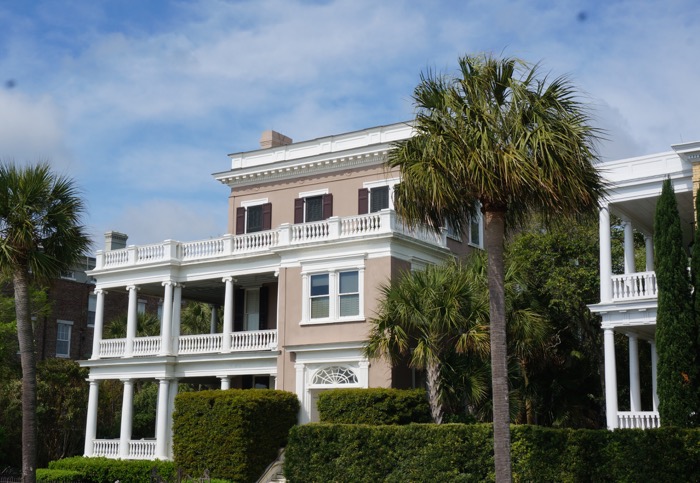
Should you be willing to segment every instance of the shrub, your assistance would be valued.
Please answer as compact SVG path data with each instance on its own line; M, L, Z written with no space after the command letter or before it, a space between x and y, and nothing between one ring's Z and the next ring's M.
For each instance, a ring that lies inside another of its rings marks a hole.
M59 483L73 483L77 481L81 481L87 479L85 474L78 471L68 470L36 469L36 482L38 483L42 482Z
M157 461L125 460L109 459L101 457L73 457L49 462L49 470L72 470L82 474L84 479L94 483L111 483L118 480L123 482L136 483L150 483L153 471L161 478L167 481L173 480L175 475L175 466L173 462L156 460Z
M421 423L428 423L432 421L425 391L421 389L411 390L404 390L381 388L369 389L339 389L320 392L318 400L318 408L321 422L347 424L362 424L379 425Z
M439 482L494 481L491 425L482 424L426 424L398 426L383 426L328 424L320 423L292 428L285 456L284 474L290 482L395 482L406 481ZM655 482L678 481L700 481L700 430L665 428L653 430L588 430L558 429L520 425L512 427L512 458L513 478L514 482L547 481L570 482L611 481L638 481Z
M174 436L173 448L176 464L189 474L202 474L207 468L212 476L237 481L254 481L277 456L278 449L286 444L288 431L296 422L299 409L299 402L295 394L276 390L243 390L234 389L223 391L204 391L179 394L176 399L173 428Z

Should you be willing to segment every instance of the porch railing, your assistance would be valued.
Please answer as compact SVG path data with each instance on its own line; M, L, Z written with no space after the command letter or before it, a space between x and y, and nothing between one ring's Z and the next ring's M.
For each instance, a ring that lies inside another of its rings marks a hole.
M656 298L658 294L656 276L654 271L648 271L618 275L612 275L612 297L613 301L631 300L649 298Z
M618 412L618 428L625 428L648 429L658 428L660 425L659 413L655 411L648 411L646 412Z
M237 332L231 333L231 352L276 350L277 346L277 329ZM180 336L174 345L176 355L223 353L223 333L216 334L204 334ZM157 356L160 352L162 340L160 336L134 338L133 347L133 356L141 357L146 356ZM124 357L126 352L126 339L102 339L100 343L100 351L99 358L111 358Z
M129 442L128 459L151 460L155 459L156 444L156 440L131 440ZM85 456L104 457L114 459L120 458L120 439L113 439L111 440L94 440L93 445L93 454Z
M411 228L404 225L392 210L383 210L379 212L364 215L344 217L333 217L319 222L296 224L284 224L273 230L241 235L227 235L218 238L189 242L170 240L155 244L139 246L131 246L123 249L110 251L98 251L96 255L96 270L101 269L167 262L183 262L267 251L276 248L322 241L330 241L377 234L387 234L396 233L444 248L447 244L445 233L437 233L425 228Z

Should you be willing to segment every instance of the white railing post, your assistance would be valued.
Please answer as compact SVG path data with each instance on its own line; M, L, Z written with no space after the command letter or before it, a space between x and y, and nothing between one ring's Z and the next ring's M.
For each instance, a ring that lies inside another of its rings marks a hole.
M328 225L328 238L332 240L337 240L340 236L340 219L338 216L334 216L327 219Z
M98 270L103 268L105 264L105 258L104 251L102 250L97 250L95 256L96 263L95 268L95 269L99 269Z
M127 263L128 265L132 265L136 264L137 260L136 261L137 255L137 248L135 245L131 245L127 247Z
M174 261L179 259L178 255L177 250L180 244L180 243L172 239L168 239L163 242L164 252L163 254L165 261Z
M225 255L229 255L233 253L233 237L235 237L231 234L225 234L223 237L223 251Z

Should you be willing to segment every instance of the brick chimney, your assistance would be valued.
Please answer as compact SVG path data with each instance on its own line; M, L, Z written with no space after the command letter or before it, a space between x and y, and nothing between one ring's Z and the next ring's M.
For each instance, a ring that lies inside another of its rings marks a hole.
M288 145L293 143L292 139L284 135L273 130L267 130L262 133L260 140L260 147L264 149L269 148L283 146Z
M118 232L114 231L110 231L105 233L105 251L109 251L121 249L126 248L126 244L128 239L128 235Z

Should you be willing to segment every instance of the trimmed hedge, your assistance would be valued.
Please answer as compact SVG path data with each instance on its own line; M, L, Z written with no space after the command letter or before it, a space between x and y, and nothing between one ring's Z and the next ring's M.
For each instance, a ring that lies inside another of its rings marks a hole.
M483 424L464 424L387 426L325 424L321 423L295 427L291 430L285 456L285 475L290 482L398 482L403 481L444 482L494 481L492 431L491 426ZM544 481L572 482L609 481L637 482L700 481L700 430L686 430L674 428L662 428L654 430L576 430L519 425L511 427L513 480L517 482Z
M36 469L36 482L39 483L43 482L58 483L73 483L77 481L83 481L87 479L84 473L77 471L65 470Z
M68 470L77 472L81 475L80 479L96 483L111 483L118 480L123 482L136 483L150 483L154 468L159 477L167 481L171 481L175 479L176 472L174 463L169 461L118 460L101 457L92 457L88 458L77 456L49 462L49 470ZM51 481L47 479L43 481Z
M372 388L368 389L337 389L320 392L317 405L321 422L345 424L358 424L385 425L417 423L430 423L432 420L425 390L420 389L410 390L405 390L382 388Z
M286 444L289 429L296 424L299 407L299 402L295 394L279 390L255 389L244 390L232 389L181 393L176 397L173 427L174 435L173 448L176 465L189 474L198 475L208 470L213 477L240 482L255 481L270 463L276 459L279 448Z

